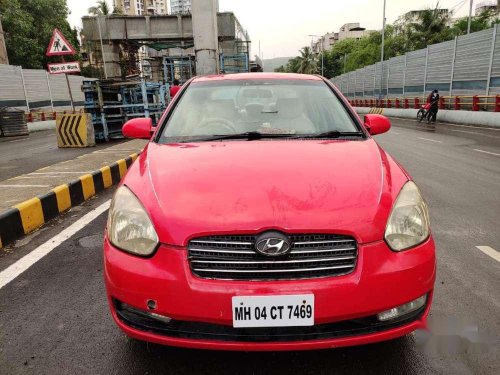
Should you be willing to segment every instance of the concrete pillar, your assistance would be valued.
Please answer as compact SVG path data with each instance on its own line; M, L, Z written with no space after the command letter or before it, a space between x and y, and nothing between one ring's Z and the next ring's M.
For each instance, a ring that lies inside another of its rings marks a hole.
M2 27L2 23L1 21L2 17L0 13L0 64L4 64L8 65L9 63L6 47L4 36L3 28Z
M109 44L105 43L102 47L103 55L105 63L105 69L107 73L107 77L110 78L121 77L121 71L119 61L120 63L120 50L118 46L114 44Z
M163 58L159 57L157 58L151 59L150 63L151 65L152 79L153 82L158 82L163 81L163 68L162 59Z
M218 0L192 0L192 11L193 31L195 47L196 63L196 69L197 75L204 75L217 74L219 70L218 25L217 20Z

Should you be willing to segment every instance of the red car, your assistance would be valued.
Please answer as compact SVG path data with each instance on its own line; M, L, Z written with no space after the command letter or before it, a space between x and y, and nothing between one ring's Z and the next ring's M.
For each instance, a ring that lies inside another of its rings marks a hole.
M403 168L378 146L371 136L389 131L390 121L379 115L367 115L363 123L337 89L328 81L317 76L278 74L237 74L195 78L185 85L166 111L157 128L153 128L150 119L135 119L124 125L123 132L127 137L151 139L139 158L132 166L115 194L110 210L104 245L105 279L112 315L117 325L128 335L137 339L171 346L223 350L303 350L367 344L396 338L425 327L431 304L436 272L435 245L430 233L428 210L418 188Z

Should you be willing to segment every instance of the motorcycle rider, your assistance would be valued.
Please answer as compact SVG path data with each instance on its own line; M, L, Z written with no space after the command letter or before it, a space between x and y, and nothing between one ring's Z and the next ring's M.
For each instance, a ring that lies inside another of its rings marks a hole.
M439 92L436 88L429 95L427 100L430 104L431 105L427 115L427 122L429 123L433 122L434 124L436 121L437 115L439 108L439 103L440 97Z

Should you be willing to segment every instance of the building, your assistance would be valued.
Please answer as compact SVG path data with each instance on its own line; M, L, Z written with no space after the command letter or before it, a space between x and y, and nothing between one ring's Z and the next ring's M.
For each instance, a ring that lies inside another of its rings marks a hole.
M163 15L167 14L167 0L114 0L114 6L122 12L123 14L132 16L137 15Z
M191 0L170 0L170 8L171 14L190 14L191 12Z
M315 53L320 53L323 51L330 50L333 45L338 42L347 39L354 39L358 40L372 32L373 31L368 31L364 28L360 26L360 23L347 23L342 26L339 30L339 32L335 32L327 33L317 40L317 42L313 44L313 49Z
M489 0L487 1L483 1L477 4L475 8L475 15L477 16L484 12L485 11L490 10L494 10L499 13L500 5L500 1L498 0Z

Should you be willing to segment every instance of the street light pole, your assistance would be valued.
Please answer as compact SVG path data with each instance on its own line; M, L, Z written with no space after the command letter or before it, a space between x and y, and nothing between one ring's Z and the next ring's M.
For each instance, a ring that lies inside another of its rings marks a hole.
M470 0L470 5L469 12L468 23L467 34L470 34L471 30L472 13L473 7L473 0Z
M380 99L382 97L383 81L383 72L384 65L383 67L384 59L385 42L385 38L386 18L386 0L384 0L383 5L383 25L382 32L381 53L381 68L380 87L380 91L379 95Z
M322 75L324 78L324 42L322 39Z

